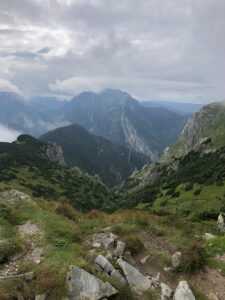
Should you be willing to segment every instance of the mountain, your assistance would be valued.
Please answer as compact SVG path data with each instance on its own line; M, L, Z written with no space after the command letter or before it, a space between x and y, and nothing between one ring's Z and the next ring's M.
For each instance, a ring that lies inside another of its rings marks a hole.
M201 109L203 105L202 104L188 103L176 102L158 101L142 101L141 103L143 106L153 108L151 107L164 108L170 110L178 114L185 116L189 116L197 112Z
M54 98L51 99L47 98L30 99L26 99L19 95L14 93L0 92L0 123L8 127L16 130L23 133L27 133L33 135L37 137L47 131L62 126L68 125L68 122L61 122L63 123L56 122L54 123L49 120L50 113L52 113L52 106L49 104L52 103L55 107L59 101ZM58 105L62 105L60 102Z
M18 189L22 191L30 194L36 199L46 199L69 203L78 209L85 211L93 209L100 209L107 206L107 202L111 200L111 195L105 186L101 183L97 177L92 177L85 174L79 170L70 168L63 164L63 159L62 152L59 147L54 144L50 144L36 139L28 135L20 135L16 141L12 143L0 143L0 189L6 190L10 188Z
M151 160L155 160L162 154L165 147L176 141L185 124L186 118L168 110L163 108L149 108L145 107L127 93L116 90L106 90L98 94L90 92L85 92L75 97L64 105L55 115L53 119L54 122L66 122L76 123L84 127L94 134L102 136L114 142L126 145L136 151L147 155Z
M150 160L142 154L128 148L122 145L116 144L102 137L97 136L91 133L79 125L73 124L68 126L56 129L41 136L40 139L47 142L55 142L62 147L66 163L71 166L77 166L82 170L91 175L97 174L104 183L110 186L114 186L120 183L128 177L129 177L134 170L139 169Z
M178 157L186 154L192 150L210 151L214 151L224 145L225 137L225 101L221 102L216 102L203 107L201 110L190 117L182 132L182 133L178 142L171 146L165 151L165 155L167 159L171 157Z
M209 104L193 115L188 121L184 129L178 142L168 148L163 158L155 163L144 167L141 171L134 174L121 185L117 192L121 202L117 206L124 207L136 207L148 209L158 214L178 214L188 217L193 220L217 218L219 212L225 210L224 198L225 192L225 104L223 102Z

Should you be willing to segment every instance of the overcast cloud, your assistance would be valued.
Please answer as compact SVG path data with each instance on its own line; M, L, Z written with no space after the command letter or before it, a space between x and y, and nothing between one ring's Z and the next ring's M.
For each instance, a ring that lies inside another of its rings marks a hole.
M1 124L0 125L0 142L11 142L16 140L16 139L21 133L13 129L10 129L5 126Z
M44 94L74 95L86 90L98 91L105 88L118 88L128 92L139 99L146 100L174 100L204 103L225 98L225 20L224 16L225 8L225 0L46 0L0 0L0 90L6 90L18 91L27 96Z

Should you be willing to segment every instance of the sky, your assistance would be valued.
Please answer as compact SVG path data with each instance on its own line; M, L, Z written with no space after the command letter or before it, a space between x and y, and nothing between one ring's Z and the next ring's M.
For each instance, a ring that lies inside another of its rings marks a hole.
M68 98L83 91L91 91L98 92L106 88L114 88L123 90L140 100L156 100L204 103L225 99L225 0L219 0L42 0L0 0L0 91L12 91L28 97L39 95L55 95Z

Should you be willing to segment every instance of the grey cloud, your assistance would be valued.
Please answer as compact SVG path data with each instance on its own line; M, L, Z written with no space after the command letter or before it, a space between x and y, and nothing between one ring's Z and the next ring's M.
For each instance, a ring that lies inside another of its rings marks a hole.
M0 142L11 142L15 140L16 140L16 138L21 134L18 131L8 128L2 124L0 124Z
M225 90L224 82L225 78L225 20L223 15L225 4L224 0L144 0L140 1L132 0L28 0L23 0L18 7L18 0L0 1L0 61L2 68L2 78L17 86L26 94L44 94L55 93L72 95L86 89L97 90L107 87L124 89L140 99L149 99L172 100L199 102L207 102L224 98Z

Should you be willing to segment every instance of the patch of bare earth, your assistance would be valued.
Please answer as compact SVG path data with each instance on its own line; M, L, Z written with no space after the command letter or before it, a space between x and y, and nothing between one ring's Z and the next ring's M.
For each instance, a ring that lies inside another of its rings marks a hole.
M27 249L11 258L9 262L8 262L3 265L2 266L0 270L0 276L8 276L17 275L19 267L23 264L29 262L37 264L39 264L44 255L44 250L46 250L42 247L36 245L42 239L43 235L43 231L35 224L29 221L24 224L20 225L19 225L17 230L19 235L26 241L26 248Z

